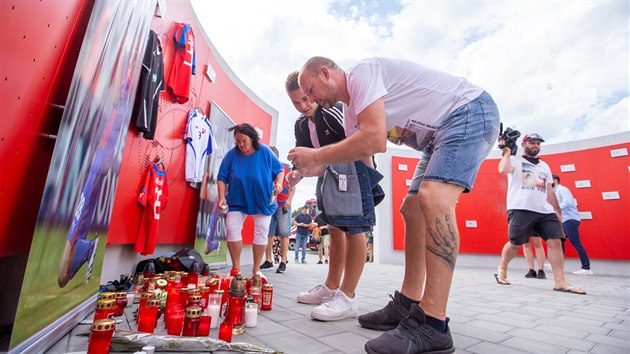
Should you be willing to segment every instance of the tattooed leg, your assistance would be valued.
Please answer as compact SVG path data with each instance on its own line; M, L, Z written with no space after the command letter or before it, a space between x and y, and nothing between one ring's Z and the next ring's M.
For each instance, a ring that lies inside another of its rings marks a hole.
M457 233L455 223L447 213L444 217L444 225L439 218L435 218L435 230L430 229L429 227L428 232L435 246L431 245L427 245L427 249L436 256L444 260L453 271L454 269L459 246L459 242Z

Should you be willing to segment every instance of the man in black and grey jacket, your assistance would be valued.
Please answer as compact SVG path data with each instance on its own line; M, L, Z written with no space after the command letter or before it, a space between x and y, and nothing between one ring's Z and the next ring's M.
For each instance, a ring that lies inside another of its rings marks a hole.
M309 291L298 294L297 301L301 303L320 305L312 309L311 316L316 319L324 321L334 321L358 316L358 306L355 297L355 291L365 263L366 251L366 245L365 232L349 229L347 233L338 228L329 228L331 236L329 271L326 280ZM297 147L317 148L339 142L345 138L345 132L343 126L343 106L340 102L329 108L325 108L310 102L307 96L299 86L297 79L299 73L295 71L288 76L285 85L286 91L294 106L302 114L295 123L294 129ZM289 184L295 185L302 177L299 171L295 170L287 174L286 178ZM323 178L319 177L316 192L319 210L323 210L323 204L320 189Z

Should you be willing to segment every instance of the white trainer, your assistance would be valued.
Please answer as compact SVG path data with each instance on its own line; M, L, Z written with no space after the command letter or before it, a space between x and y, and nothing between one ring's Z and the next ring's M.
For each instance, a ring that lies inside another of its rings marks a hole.
M589 269L580 269L571 273L578 275L593 275L593 272Z
M307 292L302 292L297 295L297 300L299 303L319 305L323 302L325 298L330 297L336 291L330 289L324 284L319 284Z
M311 313L312 318L322 321L333 321L356 317L359 315L357 302L355 298L350 298L341 291L340 290L336 290L331 297L327 298L322 304L314 308Z

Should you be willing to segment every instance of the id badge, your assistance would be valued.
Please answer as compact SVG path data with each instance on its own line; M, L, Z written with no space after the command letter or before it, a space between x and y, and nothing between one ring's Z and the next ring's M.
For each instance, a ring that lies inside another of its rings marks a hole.
M338 188L339 186L339 191L344 192L348 191L347 190L347 176L344 174L339 174L339 181Z

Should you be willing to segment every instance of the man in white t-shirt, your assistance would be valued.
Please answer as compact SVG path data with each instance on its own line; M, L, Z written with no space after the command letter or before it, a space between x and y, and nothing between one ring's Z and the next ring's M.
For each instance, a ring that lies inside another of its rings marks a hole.
M516 255L522 245L529 242L529 238L534 232L547 242L549 259L552 266L554 282L553 290L577 294L587 294L584 289L571 286L564 277L564 258L562 248L562 242L565 238L560 220L562 220L562 213L552 186L552 175L549 166L537 156L540 151L540 144L545 141L538 133L524 135L521 145L524 152L523 156L511 156L511 149L507 146L503 148L503 156L498 165L498 171L508 176L507 207L509 228L508 232L509 240L503 247L500 264L495 279L501 285L510 285L507 276L508 264ZM499 145L505 145L504 141L500 140Z
M340 101L344 103L344 128L348 137L341 142L315 149L298 147L291 150L288 157L301 172L311 174L325 164L358 160L386 150L387 140L399 145L404 144L421 152L421 157L400 210L405 223L405 274L400 292L396 291L391 301L382 309L360 316L359 323L364 327L388 332L367 342L365 348L368 353L406 353L429 352L452 353L454 349L446 315L446 308L459 246L459 236L455 216L455 205L460 194L471 189L479 167L491 149L498 136L499 128L498 108L488 93L464 79L408 61L388 58L372 58L363 60L344 71L332 60L322 57L310 58L300 72L299 84L309 99L324 107L329 107Z

